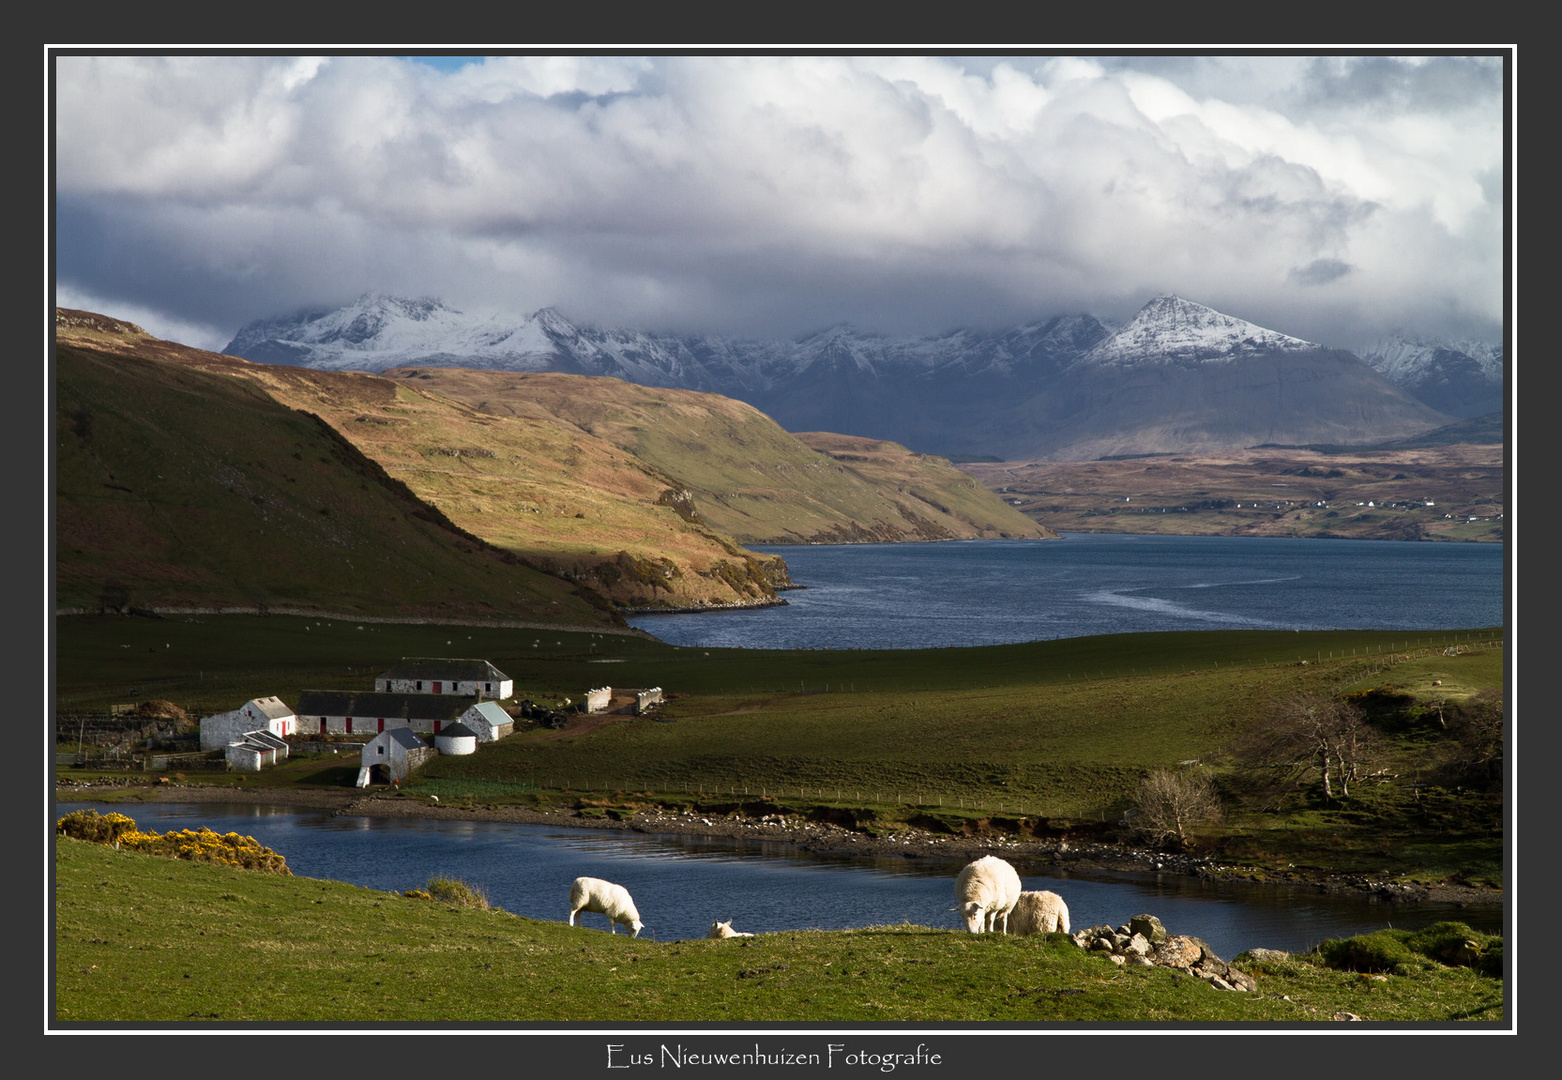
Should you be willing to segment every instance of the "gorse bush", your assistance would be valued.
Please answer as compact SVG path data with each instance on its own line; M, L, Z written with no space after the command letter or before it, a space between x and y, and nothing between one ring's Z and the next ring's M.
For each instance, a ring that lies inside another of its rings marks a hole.
M57 832L74 839L113 846L120 849L193 861L214 863L233 867L291 875L283 856L252 838L234 833L218 834L209 829L171 831L161 834L141 832L132 818L119 814L100 815L94 810L88 809L68 814L57 822Z
M136 830L136 822L127 816L116 813L101 815L94 809L83 809L66 815L57 821L57 833L87 842L112 845L125 834Z

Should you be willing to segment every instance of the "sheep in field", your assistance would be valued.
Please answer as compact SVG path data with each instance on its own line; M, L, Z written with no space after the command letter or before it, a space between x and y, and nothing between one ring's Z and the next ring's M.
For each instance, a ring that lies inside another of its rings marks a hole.
M1050 891L1022 891L1008 921L1008 932L1017 936L1055 932L1070 933L1070 923L1067 905L1059 895Z
M732 930L731 919L725 922L713 921L706 938L714 939L755 936L751 933Z
M970 932L1005 932L1009 914L1019 899L1021 888L1019 876L1009 863L994 856L984 856L961 869L955 885L957 906Z
M627 889L619 885L594 877L579 877L574 880L570 892L569 925L574 926L577 913L590 911L603 914L608 918L610 933L616 933L616 925L621 923L631 930L631 937L637 937L643 926L634 903Z

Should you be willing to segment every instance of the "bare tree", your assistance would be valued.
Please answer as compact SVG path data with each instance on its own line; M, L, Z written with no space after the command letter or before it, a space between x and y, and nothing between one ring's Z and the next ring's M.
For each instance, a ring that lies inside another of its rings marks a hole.
M1314 694L1293 694L1277 702L1237 755L1250 763L1270 768L1282 779L1301 783L1316 774L1318 789L1326 800L1350 796L1350 785L1356 780L1372 747L1373 735L1359 707L1342 700Z
M1194 829L1220 820L1222 813L1220 798L1208 773L1200 769L1188 768L1180 771L1154 770L1142 778L1137 789L1129 820L1131 829L1152 845L1161 846L1173 843L1181 850L1189 847Z

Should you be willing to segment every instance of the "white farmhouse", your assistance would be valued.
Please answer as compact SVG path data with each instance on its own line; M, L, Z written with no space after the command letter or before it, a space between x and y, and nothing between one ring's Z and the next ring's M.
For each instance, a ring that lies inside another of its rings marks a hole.
M203 718L200 722L200 748L204 751L222 749L252 731L262 731L283 738L296 733L296 718L292 710L275 696L253 699L237 709Z
M424 658L404 658L401 662L376 677L375 690L383 692L466 695L482 699L504 700L514 695L513 681L488 661L478 659Z

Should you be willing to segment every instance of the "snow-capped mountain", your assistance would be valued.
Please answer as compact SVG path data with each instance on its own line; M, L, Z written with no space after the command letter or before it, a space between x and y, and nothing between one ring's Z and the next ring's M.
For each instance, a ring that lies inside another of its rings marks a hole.
M1256 355L1319 350L1323 346L1273 331L1170 294L1150 300L1127 325L1093 347L1081 361L1099 365L1178 364L1224 362Z
M1434 340L1404 335L1396 335L1378 341L1361 353L1363 360L1386 378L1429 406L1453 416L1466 419L1502 410L1505 402L1503 346L1471 341Z
M1246 446L1264 442L1368 442L1420 433L1447 421L1350 354L1281 334L1175 296L1156 297L1116 333L1090 315L1062 316L1001 331L960 330L933 337L901 340L838 325L790 342L666 334L576 325L553 308L522 317L460 311L435 300L367 295L344 308L249 324L223 351L252 361L380 372L394 367L449 366L610 376L638 384L718 393L753 404L792 432L823 431L893 440L919 451L944 455L1064 458Z

